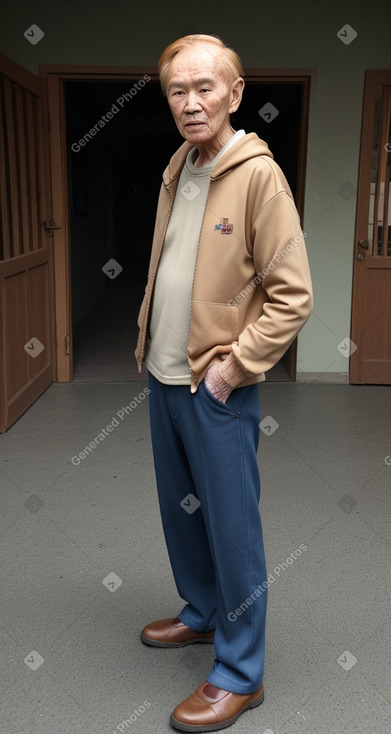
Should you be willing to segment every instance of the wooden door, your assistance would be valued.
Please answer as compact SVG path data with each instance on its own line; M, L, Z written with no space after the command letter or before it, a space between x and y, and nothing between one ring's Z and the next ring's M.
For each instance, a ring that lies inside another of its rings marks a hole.
M0 432L6 431L54 380L54 339L52 255L53 240L43 223L49 224L50 206L47 196L47 139L45 82L31 74L0 54L0 316Z
M350 383L355 384L391 384L391 185L391 70L366 71L359 179L354 258L351 343L350 347Z

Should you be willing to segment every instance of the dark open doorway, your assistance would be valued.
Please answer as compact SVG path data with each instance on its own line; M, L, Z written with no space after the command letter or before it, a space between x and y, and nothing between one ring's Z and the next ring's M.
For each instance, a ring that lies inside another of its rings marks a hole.
M158 83L145 77L144 83L103 81L66 81L65 87L70 205L74 381L123 381L139 379L133 355L137 333L136 319L145 284L161 177L171 155L182 142ZM295 197L299 194L302 176L300 152L303 146L303 118L304 83L300 81L275 81L247 82L242 103L232 122L234 128L256 133L269 144L276 160L284 171ZM293 378L289 351L268 374L267 379L286 380ZM271 105L272 119L259 113L266 105Z

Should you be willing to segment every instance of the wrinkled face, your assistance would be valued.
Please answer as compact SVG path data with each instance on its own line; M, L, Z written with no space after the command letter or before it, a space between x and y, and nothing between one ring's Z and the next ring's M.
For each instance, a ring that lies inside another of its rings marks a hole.
M200 43L178 53L174 58L169 68L167 88L167 99L176 124L181 135L189 142L196 146L216 146L220 148L226 142L224 138L230 130L229 117L239 106L242 94L243 81L240 77L234 81L229 79L226 70L219 61L220 51L211 45Z

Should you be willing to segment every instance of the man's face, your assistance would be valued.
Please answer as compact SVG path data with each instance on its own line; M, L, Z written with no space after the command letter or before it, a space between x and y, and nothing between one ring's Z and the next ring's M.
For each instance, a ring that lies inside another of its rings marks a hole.
M213 45L197 44L178 53L171 63L168 76L167 95L169 105L180 134L189 142L196 146L209 146L221 148L232 134L229 122L230 113L236 110L241 100L243 80L230 81L224 68L219 61L220 52Z

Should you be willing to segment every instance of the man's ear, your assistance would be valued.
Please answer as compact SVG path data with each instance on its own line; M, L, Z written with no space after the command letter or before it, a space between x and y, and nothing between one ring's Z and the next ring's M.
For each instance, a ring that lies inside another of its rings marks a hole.
M243 77L238 77L233 83L231 89L231 102L229 112L232 113L236 111L240 105L245 84Z

